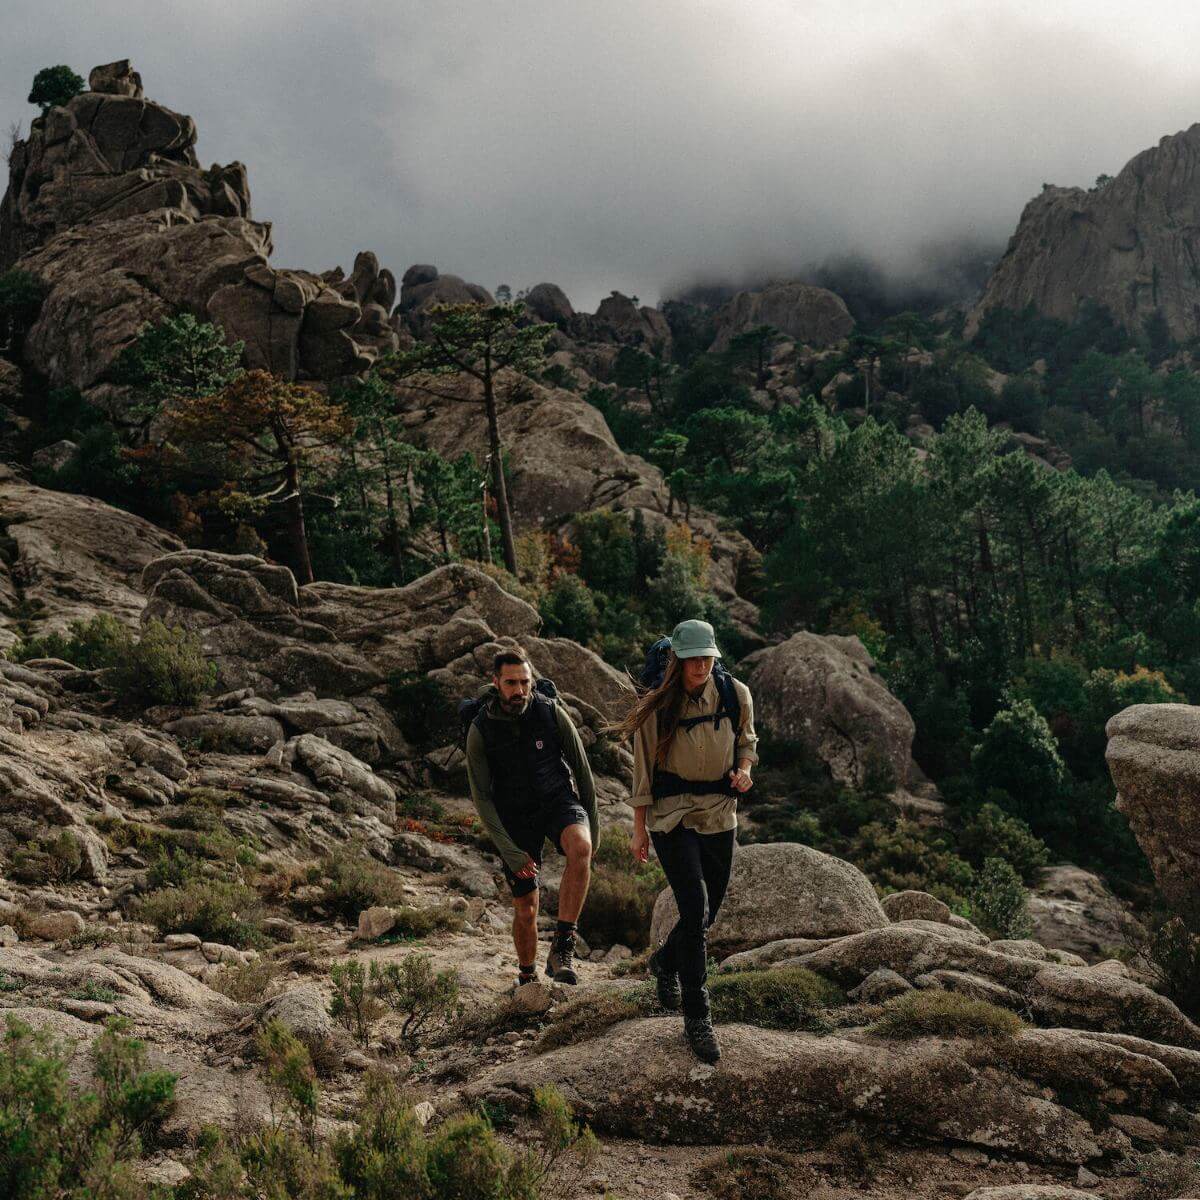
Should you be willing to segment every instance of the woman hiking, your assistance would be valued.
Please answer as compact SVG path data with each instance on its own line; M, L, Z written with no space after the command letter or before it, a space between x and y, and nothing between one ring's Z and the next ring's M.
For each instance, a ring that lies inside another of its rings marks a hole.
M720 1049L712 1026L706 982L706 932L717 916L730 876L737 828L737 796L752 787L750 769L757 761L752 699L749 690L723 669L711 624L687 619L674 629L661 681L642 692L616 731L634 737L633 831L630 848L636 860L646 862L651 840L676 901L680 917L668 936L649 958L649 969L655 977L659 1002L670 1010L682 1006L686 1036L696 1057L713 1064L720 1058Z

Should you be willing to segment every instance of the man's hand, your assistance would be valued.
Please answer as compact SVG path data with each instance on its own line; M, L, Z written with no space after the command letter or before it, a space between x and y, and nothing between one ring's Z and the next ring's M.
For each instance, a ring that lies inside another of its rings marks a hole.
M538 863L531 857L527 857L525 864L518 871L514 872L515 876L520 879L533 879L537 877L538 871Z
M730 778L731 784L738 792L743 793L749 790L752 785L752 781L749 769L740 767L730 771Z
M635 829L631 836L630 847L631 852L636 862L643 863L648 861L650 840L648 832L644 826Z

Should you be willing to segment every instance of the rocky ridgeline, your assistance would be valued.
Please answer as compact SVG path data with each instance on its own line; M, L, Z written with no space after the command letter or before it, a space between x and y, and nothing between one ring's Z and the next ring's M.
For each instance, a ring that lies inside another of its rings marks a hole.
M1116 176L1091 189L1049 186L1028 202L1002 259L997 264L967 322L967 335L972 336L987 310L1002 307L1019 312L1031 304L1042 314L1070 322L1076 317L1081 300L1089 299L1105 306L1132 334L1141 335L1146 318L1161 313L1173 338L1183 343L1200 332L1196 303L1198 239L1197 177L1200 172L1200 125L1194 125L1135 155Z

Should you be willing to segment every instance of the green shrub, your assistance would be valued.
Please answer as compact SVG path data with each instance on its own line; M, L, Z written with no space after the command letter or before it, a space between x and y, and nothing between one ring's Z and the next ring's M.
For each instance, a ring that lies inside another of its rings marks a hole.
M9 650L9 658L21 662L36 658L59 658L87 670L114 667L123 661L131 651L133 644L132 630L110 615L99 614L88 621L72 621L69 626L69 633L54 632L20 641Z
M394 672L388 677L386 697L387 704L402 734L415 749L422 753L458 740L459 730L456 702L442 682L428 675L409 672Z
M68 1076L73 1047L10 1016L6 1021L3 1050L0 1054L0 1195L15 1197L53 1197L57 1200L139 1200L147 1194L144 1184L133 1172L132 1163L141 1154L142 1142L172 1108L176 1076L164 1071L145 1071L145 1045L127 1036L128 1022L113 1017L94 1045L92 1056L94 1082L89 1090L72 1089Z
M0 274L0 347L15 349L22 336L37 318L48 289L40 280L29 272L13 269Z
M601 988L571 1000L552 1011L550 1023L539 1039L539 1049L547 1050L592 1039L601 1035L614 1025L624 1021L653 1014L657 1010L653 992L647 984L638 984L625 989Z
M217 674L215 665L205 659L199 638L179 628L169 629L155 618L144 627L139 641L130 648L125 659L113 668L110 684L123 700L143 705L159 705L193 706L215 685Z
M954 908L962 908L974 880L974 872L970 865L953 852L942 834L901 818L890 828L882 822L873 822L862 828L847 857L879 886L892 890L921 890L936 896Z
M637 863L629 849L627 835L619 829L609 828L602 831L591 876L587 901L579 920L579 930L590 945L607 946L619 943L637 951L648 944L651 914L658 895L666 885L665 876L657 862Z
M534 1200L549 1195L547 1184L553 1179L554 1195L574 1194L598 1147L592 1134L575 1121L560 1094L551 1087L535 1089L530 1115L531 1121L520 1151L509 1150L499 1141L488 1118L481 1113L454 1115L427 1133L423 1131L410 1102L391 1075L369 1073L351 1131L339 1133L328 1146L318 1143L312 1133L318 1097L312 1070L299 1047L278 1034L267 1081L284 1108L285 1119L260 1129L208 1134L193 1168L192 1178L177 1191L178 1200L257 1200L261 1197L302 1200Z
M329 975L334 989L329 1008L330 1014L350 1032L360 1044L365 1046L369 1043L372 1026L383 1014L385 1010L381 1001L374 995L371 985L375 964L371 963L371 970L355 960L334 964Z
M1163 992L1192 1020L1200 1020L1200 907L1183 914L1161 914L1152 920L1147 935L1139 939L1139 948L1157 989Z
M103 1003L114 1003L118 998L118 993L113 989L90 978L81 986L73 990L70 994L72 998Z
M1170 1200L1170 1198L1193 1195L1200 1191L1200 1164L1194 1155L1175 1155L1160 1150L1137 1156L1133 1164L1139 1188L1134 1194L1137 1200Z
M1008 862L1026 883L1034 882L1039 871L1049 862L1049 849L1043 841L1032 833L1027 823L1018 818L1009 816L995 802L987 802L966 821L958 837L958 849L966 860L979 869L987 858L999 858Z
M842 989L803 967L786 967L776 969L743 971L713 975L708 982L714 1021L747 1023L766 1028L801 1030L819 1030L828 1027L823 1010L847 1003Z
M1055 739L1046 721L1028 700L1016 700L996 714L972 752L972 769L980 795L1004 794L1006 811L1025 820L1035 832L1051 832L1060 827L1064 818L1063 807L1068 785L1066 770Z
M8 871L13 879L30 884L64 883L77 875L83 865L83 854L81 845L76 835L68 830L64 829L45 841L32 841L12 853Z
M51 107L66 105L73 98L84 91L84 79L66 65L61 64L40 69L34 77L27 103L39 105L44 115Z
M223 965L208 985L229 998L242 1003L260 1003L276 993L283 967L278 960L261 955L245 963L228 963Z
M539 601L539 611L543 621L543 631L546 636L567 638L586 644L597 631L597 605L586 583L575 574L564 572L554 582Z
M414 1048L428 1038L445 1030L461 1016L458 974L448 970L434 972L431 957L425 954L410 954L398 963L371 963L371 984L374 995L390 1010L402 1018L400 1037Z
M797 1195L797 1181L808 1173L802 1159L784 1150L753 1146L743 1146L724 1150L701 1161L691 1174L690 1181L714 1200L790 1200Z
M883 1036L903 1039L934 1035L962 1036L971 1038L1012 1036L1026 1026L1015 1013L992 1004L953 992L936 989L909 991L888 1001L883 1014L870 1030Z
M987 858L970 895L971 912L976 924L992 937L1007 939L1026 939L1033 930L1028 910L1028 894L1017 871L1003 858Z
M399 905L403 898L403 885L399 876L377 860L360 843L347 843L326 855L319 864L318 873L322 881L322 901L334 914L352 922L357 920L359 913L370 907Z
M168 887L151 892L136 903L138 918L154 926L161 936L171 932L191 932L205 940L241 947L259 946L266 941L261 931L262 908L257 892L242 883L222 880L193 880L180 887Z

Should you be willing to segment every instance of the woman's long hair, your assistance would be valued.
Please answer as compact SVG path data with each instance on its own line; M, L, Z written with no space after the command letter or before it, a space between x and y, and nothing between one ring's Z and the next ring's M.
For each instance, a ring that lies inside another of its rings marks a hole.
M606 729L623 740L637 732L652 714L658 714L658 737L655 758L659 766L664 762L677 729L683 706L685 692L680 661L673 652L669 652L663 679L655 688L640 690L636 700L624 718Z

